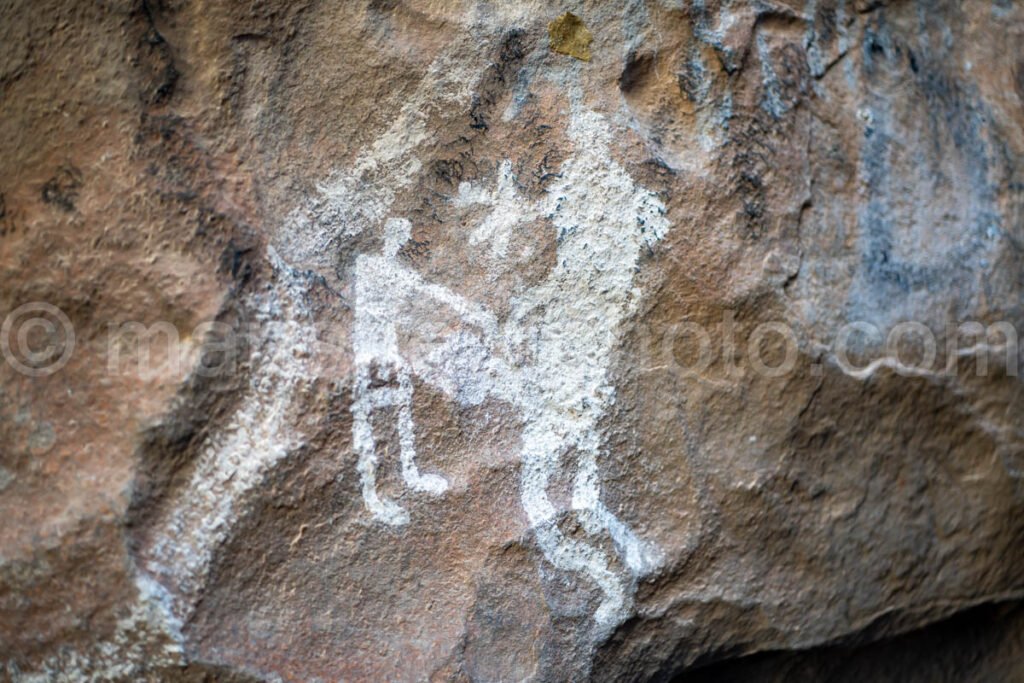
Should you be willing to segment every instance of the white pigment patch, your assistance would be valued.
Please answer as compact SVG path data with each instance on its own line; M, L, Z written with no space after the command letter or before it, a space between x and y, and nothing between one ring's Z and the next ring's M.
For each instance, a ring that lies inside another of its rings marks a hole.
M131 606L127 615L117 620L113 635L82 650L62 647L59 652L47 658L33 671L22 671L12 663L6 664L6 673L14 683L78 683L85 681L141 680L146 672L165 667L181 666L183 662L183 644L179 622L168 614L161 589L141 577L136 582L139 593L137 602Z
M303 442L291 427L289 411L300 389L315 377L308 361L317 340L302 299L306 292L299 275L281 261L270 248L268 255L275 269L277 287L253 296L250 302L263 333L251 355L252 373L245 397L226 428L208 440L198 456L188 484L178 494L151 531L153 542L142 555L141 568L170 594L170 616L180 622L187 621L204 586L211 561L218 547L226 540L239 515L243 497L261 483L266 473Z
M286 261L322 270L329 269L338 237L351 237L376 228L386 218L398 192L408 188L417 178L422 166L417 154L420 147L433 139L427 127L431 115L453 107L460 107L470 100L481 73L471 67L476 61L458 51L466 46L453 45L433 61L412 96L407 100L390 126L369 148L360 153L352 167L318 186L318 195L291 212L275 239L275 246Z
M509 243L516 229L537 216L539 211L524 199L516 189L516 179L512 171L512 162L506 159L501 165L496 187L493 192L476 187L466 181L460 184L459 193L455 200L455 206L463 208L478 204L489 206L492 210L470 235L470 243L474 245L483 242L490 242L490 256L497 259L506 256Z

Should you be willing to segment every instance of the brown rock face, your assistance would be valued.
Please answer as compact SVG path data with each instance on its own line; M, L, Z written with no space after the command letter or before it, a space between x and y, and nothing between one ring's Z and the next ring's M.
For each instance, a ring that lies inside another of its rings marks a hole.
M1017 331L1024 325L1024 10L1015 2L677 1L539 3L527 0L204 3L193 0L6 0L0 6L0 674L14 680L474 680L822 680L1010 680L1022 678L1020 598L1024 595L1024 395ZM550 41L567 12L578 18L564 37L590 58Z

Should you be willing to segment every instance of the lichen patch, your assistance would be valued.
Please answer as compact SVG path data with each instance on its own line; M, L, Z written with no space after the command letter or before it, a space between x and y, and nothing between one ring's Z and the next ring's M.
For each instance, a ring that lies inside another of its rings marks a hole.
M553 51L589 62L591 58L590 45L594 37L580 18L570 12L567 12L548 24L550 45Z

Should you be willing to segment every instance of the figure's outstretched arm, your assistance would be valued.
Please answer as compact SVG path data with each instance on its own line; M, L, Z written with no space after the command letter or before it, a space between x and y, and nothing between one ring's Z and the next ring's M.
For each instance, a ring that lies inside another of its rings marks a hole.
M486 338L496 338L498 334L498 323L496 317L484 307L463 297L440 285L425 282L421 282L416 284L418 290L452 309L467 323L480 328Z

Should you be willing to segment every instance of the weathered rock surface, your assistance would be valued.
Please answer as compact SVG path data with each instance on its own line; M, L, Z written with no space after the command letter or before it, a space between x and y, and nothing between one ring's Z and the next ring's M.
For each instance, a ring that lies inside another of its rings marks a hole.
M391 0L206 3L190 0L6 0L0 4L0 310L7 320L0 386L0 667L12 680L664 680L690 673L770 680L832 676L858 652L899 666L849 665L873 678L935 680L935 670L984 680L1021 678L1019 600L1024 594L1024 400L1014 330L1024 325L1024 8L1008 0L977 1L481 2ZM887 348L884 335L907 321L935 331L934 360L912 333ZM1002 628L927 627L969 609ZM581 20L560 38L575 47L553 51L548 26L569 11ZM907 657L929 658L939 646L946 666L915 667Z

